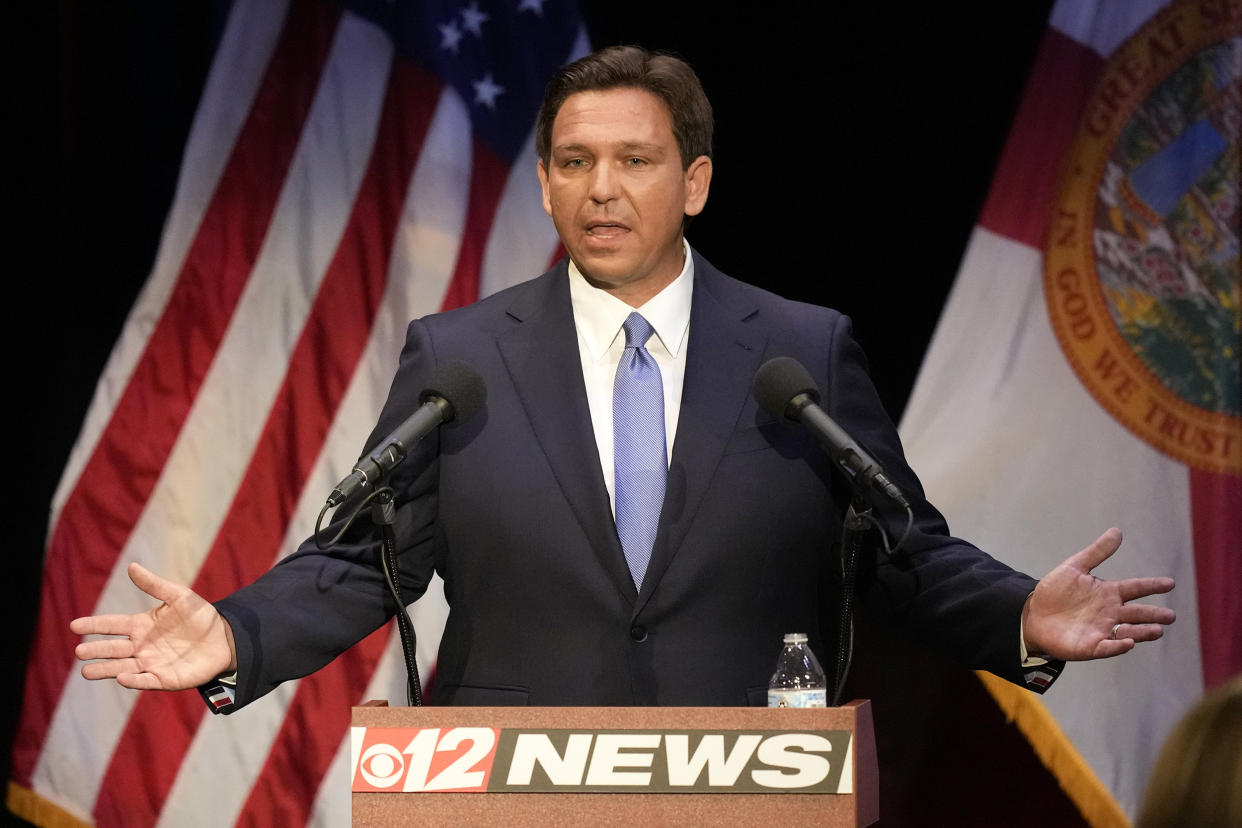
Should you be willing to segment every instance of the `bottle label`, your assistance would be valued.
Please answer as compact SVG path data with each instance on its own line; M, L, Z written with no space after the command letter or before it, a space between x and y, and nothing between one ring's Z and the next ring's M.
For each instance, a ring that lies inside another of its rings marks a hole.
M826 708L826 688L804 688L802 689L768 689L768 707L811 708Z

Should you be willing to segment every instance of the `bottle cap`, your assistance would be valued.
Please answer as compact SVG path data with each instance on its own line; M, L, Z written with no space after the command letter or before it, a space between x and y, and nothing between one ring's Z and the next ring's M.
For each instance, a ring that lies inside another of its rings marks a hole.
M786 645L795 644L805 644L808 639L807 635L803 633L791 633L785 635L783 640Z

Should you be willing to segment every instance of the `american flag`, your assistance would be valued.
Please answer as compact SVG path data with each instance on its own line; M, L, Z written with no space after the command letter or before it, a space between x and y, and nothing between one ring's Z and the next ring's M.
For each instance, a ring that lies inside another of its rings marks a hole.
M68 622L79 615L141 612L151 604L125 577L133 560L214 600L257 577L306 536L331 486L348 472L386 395L409 319L462 304L543 271L558 252L556 234L540 206L531 128L544 83L556 67L588 50L580 16L566 0L332 3L327 0L235 0L195 117L156 262L112 353L53 501L39 615L14 750L10 806L30 819L102 825L343 824L348 820L348 707L368 698L403 698L404 677L395 637L382 628L315 676L289 683L235 717L213 717L196 693L140 693L79 677ZM415 607L423 679L430 678L445 606L434 588Z

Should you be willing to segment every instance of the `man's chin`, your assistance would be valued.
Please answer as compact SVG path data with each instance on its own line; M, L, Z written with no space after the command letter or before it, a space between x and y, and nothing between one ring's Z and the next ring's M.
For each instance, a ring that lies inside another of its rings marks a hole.
M619 256L597 255L580 257L574 255L573 260L578 269L590 284L596 287L606 289L619 286L630 280L636 268L635 264L622 260Z
M628 277L620 274L615 274L604 272L586 270L580 267L580 271L588 283L594 287L604 290L615 290L624 286L631 281Z

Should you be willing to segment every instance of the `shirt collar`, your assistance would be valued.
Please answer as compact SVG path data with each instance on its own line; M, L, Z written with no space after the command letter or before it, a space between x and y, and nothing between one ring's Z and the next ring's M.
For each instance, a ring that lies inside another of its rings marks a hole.
M636 310L650 323L664 348L675 358L684 346L690 317L694 270L692 251L684 238L685 264L677 278L637 310L604 290L591 286L571 259L568 266L570 283L571 303L577 328L593 360L601 361L618 336L623 336L621 329L626 318Z

